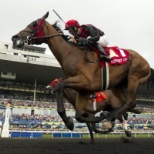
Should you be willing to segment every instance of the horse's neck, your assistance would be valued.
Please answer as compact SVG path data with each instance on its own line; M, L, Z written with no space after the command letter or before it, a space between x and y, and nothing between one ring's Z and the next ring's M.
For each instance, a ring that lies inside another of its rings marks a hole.
M48 45L51 51L56 58L62 67L63 61L67 59L66 57L72 50L70 49L74 46L72 46L61 37L63 36L53 36L55 37L51 37L48 41ZM50 27L48 31L49 31L49 34L47 35L52 35L57 34L59 33L50 25Z

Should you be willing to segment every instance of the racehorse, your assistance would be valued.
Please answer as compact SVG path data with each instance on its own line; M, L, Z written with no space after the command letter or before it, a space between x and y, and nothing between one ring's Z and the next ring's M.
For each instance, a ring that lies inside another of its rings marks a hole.
M101 70L100 62L97 53L92 49L89 51L81 49L76 45L70 43L63 38L64 34L60 34L55 28L55 27L49 24L46 20L49 14L49 11L43 17L39 19L34 21L30 24L23 30L18 33L12 37L12 41L18 45L23 46L25 42L29 44L37 44L46 43L49 47L61 66L64 72L66 78L58 84L56 91L60 91L64 88L71 88L77 91L76 100L76 113L75 118L80 122L89 122L96 123L101 121L104 119L111 120L115 119L124 113L129 109L133 108L135 104L134 103L136 91L139 85L145 83L153 88L154 78L153 74L154 70L150 68L149 63L138 53L130 49L125 49L129 54L129 58L127 62L122 65L111 65L109 66L108 87L105 87L111 89L116 92L119 99L127 98L123 106L112 112L108 115L103 114L99 117L95 117L89 118L83 116L83 112L87 105L89 97L91 93L96 92L102 90L102 86L104 83ZM127 94L125 98L125 90L127 87ZM61 103L57 101L57 103Z
M103 93L103 97L97 102L96 96L95 94L91 95L89 99L88 103L84 112L84 116L90 117L94 117L96 113L100 112L101 111L112 111L112 110L120 107L123 105L117 97L115 96L111 90L107 90L103 92L97 92L99 93ZM62 107L57 106L57 109L58 113L63 120L65 124L68 129L73 130L74 128L74 124L72 118L67 116L66 113L63 103L63 99L61 99ZM75 110L76 110L75 104L76 96L76 91L75 91L72 89L68 88L64 88L63 90L63 94L66 99L72 104ZM94 143L93 131L96 133L100 133L105 134L110 132L111 131L112 131L113 126L106 131L101 131L97 129L95 124L93 123L86 123L89 130L91 139L91 143ZM45 89L45 93L54 93L54 89L58 83L63 79L59 78L54 80L47 85ZM128 116L128 114L126 114L123 120L120 116L119 119L122 124L123 124L123 128L124 130L127 137L129 137L131 136L131 132L130 132L126 129L124 129L124 127L126 128L125 123L124 125L124 120L127 120ZM131 110L131 112L136 113L140 113L140 111L136 110ZM57 99L62 98L58 96ZM95 99L96 101L94 101ZM112 123L114 123L113 121Z

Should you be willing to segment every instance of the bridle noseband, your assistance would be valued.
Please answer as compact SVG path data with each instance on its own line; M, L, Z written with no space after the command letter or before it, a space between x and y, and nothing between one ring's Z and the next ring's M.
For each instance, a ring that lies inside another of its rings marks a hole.
M47 38L50 38L56 36L60 36L64 35L63 33L59 33L51 35L48 35L44 36L44 34L43 25L44 25L46 21L43 19L38 19L38 20L33 22L29 25L27 27L31 30L23 30L23 32L28 32L32 35L28 36L27 36L26 40L23 41L27 42L25 41L30 42L33 44L38 44L45 43L47 42ZM34 23L36 24L34 27ZM20 34L22 37L21 33Z

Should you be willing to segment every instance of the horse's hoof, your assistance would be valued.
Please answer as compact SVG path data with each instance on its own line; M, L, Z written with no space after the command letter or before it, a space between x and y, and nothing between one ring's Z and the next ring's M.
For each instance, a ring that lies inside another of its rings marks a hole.
M61 88L59 83L54 87L53 88L53 93L59 92Z
M109 117L110 113L107 111L103 111L100 115L102 118L104 115L104 119L105 118Z
M125 133L127 137L131 137L132 133L129 131L125 131Z
M74 130L74 126L73 119L70 117L68 117L68 121L66 122L66 126L69 130L73 131Z
M102 128L102 129L106 129L111 130L113 127L111 121L105 121L104 123L103 121Z

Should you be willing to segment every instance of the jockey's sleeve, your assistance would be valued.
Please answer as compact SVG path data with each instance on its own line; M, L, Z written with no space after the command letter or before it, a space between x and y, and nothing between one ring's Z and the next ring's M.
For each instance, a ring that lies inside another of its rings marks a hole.
M90 41L88 42L95 43L100 39L100 35L97 29L97 28L92 25L87 25L87 28L90 36L91 36L88 40Z

